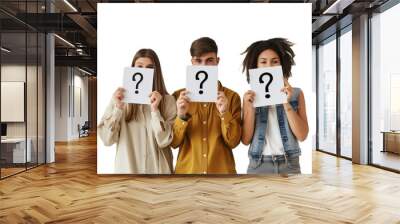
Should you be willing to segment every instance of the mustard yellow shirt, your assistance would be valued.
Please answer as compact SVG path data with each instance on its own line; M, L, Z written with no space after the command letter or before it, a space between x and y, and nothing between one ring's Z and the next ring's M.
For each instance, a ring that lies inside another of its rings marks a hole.
M185 121L178 117L175 120L173 126L173 139L171 145L174 148L180 147L175 170L176 174L236 174L234 157L232 151L240 142L241 134L241 103L240 96L235 92L225 87L218 83L218 90L224 92L228 102L227 111L221 116L214 102L210 103L189 102L189 118ZM173 95L176 100L183 89L179 89Z

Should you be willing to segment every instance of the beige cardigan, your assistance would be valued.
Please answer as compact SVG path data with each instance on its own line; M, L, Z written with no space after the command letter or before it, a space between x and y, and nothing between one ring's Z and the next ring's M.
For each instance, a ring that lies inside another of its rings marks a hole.
M172 125L176 116L176 105L174 97L170 95L165 95L165 118L161 115L159 111L155 112L151 112L150 105L139 105L138 112L138 119L127 122L125 120L125 110L120 109L115 106L115 101L111 100L101 120L97 130L101 139L106 146L110 146L117 142L117 147L115 159L115 173L120 174L170 174L173 170L172 160L173 158L171 150L169 146L173 138Z

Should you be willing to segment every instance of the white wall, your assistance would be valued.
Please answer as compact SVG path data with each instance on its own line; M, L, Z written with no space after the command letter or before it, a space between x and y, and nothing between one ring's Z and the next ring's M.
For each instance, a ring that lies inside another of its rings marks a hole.
M83 125L88 119L88 78L81 72L75 68L69 67L56 67L55 98L55 121L56 125L55 141L67 141L79 138L78 128L78 124ZM76 105L82 105L82 113L80 114ZM80 98L81 102L79 102L78 94L76 90L80 90L81 97Z
M72 109L72 113L71 126L70 135L73 140L79 137L78 128L78 123L81 127L85 121L88 121L88 76L83 77L81 72L75 68L73 72L74 76L73 89L71 99L74 99L74 102L71 102L71 106L74 105ZM81 112L78 110L81 109ZM79 96L80 93L80 98Z
M26 73L26 69L29 71L33 69L29 65L28 68L25 67L25 63L24 65L14 64L9 64L7 65L2 65L1 68L1 81L13 81L24 82L26 83L25 77ZM7 136L10 137L25 137L25 122L11 122L7 123ZM1 108L1 110L6 110L9 108Z
M10 64L6 65L1 65L1 81L11 81L26 82L25 78L26 74L26 70L28 75L32 74L36 74L36 67L32 66L28 66L15 64ZM26 122L7 122L7 137L25 137L25 130ZM30 137L29 134L34 132L30 130L36 130L36 113L27 113L27 119L29 123L28 125L28 137ZM28 107L31 102L35 102L35 104L29 106L34 106L36 109L36 88L27 88L27 101ZM28 77L30 85L36 85L36 81ZM9 108L1 108L1 110L6 110ZM29 109L28 112L32 112L32 109ZM31 122L34 121L34 124ZM36 131L35 136L36 138Z
M55 131L55 141L67 141L67 128L68 106L68 87L69 85L67 72L68 68L66 67L56 67L55 70L56 75L55 78L55 87L56 85L55 92L55 122L56 126Z

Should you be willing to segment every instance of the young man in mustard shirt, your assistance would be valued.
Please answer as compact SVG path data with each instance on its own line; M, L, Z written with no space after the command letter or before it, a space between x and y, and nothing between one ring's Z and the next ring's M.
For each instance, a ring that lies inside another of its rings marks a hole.
M240 96L235 92L223 86L218 81L218 95L216 103L209 103L191 102L188 96L188 92L184 89L177 90L173 95L177 100L177 115L173 127L173 140L171 144L173 148L179 147L179 152L175 170L175 174L236 174L235 163L232 151L239 143L241 138L241 105ZM202 37L193 42L190 49L192 65L218 65L219 61L218 52L218 48L214 40L208 37Z

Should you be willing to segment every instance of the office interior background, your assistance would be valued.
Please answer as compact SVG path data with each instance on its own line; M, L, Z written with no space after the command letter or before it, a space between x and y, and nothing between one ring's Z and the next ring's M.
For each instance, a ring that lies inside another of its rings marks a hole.
M1 178L23 171L47 162L54 162L54 142L78 139L82 126L90 124L90 131L95 132L96 112L96 2L113 2L112 1L17 1L4 0L1 4L1 124L2 137L1 152ZM400 172L399 135L395 132L400 130L400 102L395 96L400 93L400 69L397 65L396 56L400 49L399 39L400 34L394 31L400 18L400 6L396 5L397 1L340 1L327 11L321 11L336 1L294 1L298 2L311 2L313 7L313 64L317 101L317 130L314 149L363 164L367 164ZM355 136L360 142L360 147L353 151L353 129L360 129L360 136ZM364 91L357 99L353 92L354 84ZM365 107L359 111L353 111L354 103ZM353 128L353 116L360 119L358 126ZM354 44L359 44L358 52L353 52ZM354 74L359 69L360 77ZM360 64L354 68L355 60ZM289 2L287 1L269 1L273 2Z
M1 100L0 191L21 178L26 181L41 174L46 177L56 172L58 163L63 164L60 170L75 166L80 167L73 159L79 158L82 163L89 161L85 169L95 172L96 100L96 15L97 3L108 2L169 2L165 1L114 1L84 0L1 0L0 5L0 62ZM308 136L315 135L313 172L319 176L323 172L340 177L365 173L365 179L374 174L388 176L387 180L380 179L380 184L395 184L387 189L399 189L398 181L400 170L400 102L397 97L400 93L400 67L397 56L400 49L398 26L400 19L400 0L315 0L293 1L267 0L263 1L242 1L256 4L269 3L311 3L313 10L312 29L313 49L313 73L317 104L316 118L317 130ZM400 220L398 213L387 213L389 221ZM91 152L85 151L85 144L90 145ZM319 163L320 158L333 162ZM348 161L345 170L339 165ZM375 188L370 188L371 192L377 192ZM396 204L389 208L396 210ZM329 182L337 184L340 180Z
M400 5L395 1L364 1L360 2L354 1L345 10L350 14L334 18L338 21L323 31L316 30L319 20L329 19L329 15L318 19L313 24L313 46L315 77L317 85L317 129L316 150L351 160L356 163L367 164L394 171L400 171L399 143L400 117L400 101L396 99L399 92L400 78L399 74L400 69L395 61L400 45L397 41L400 35L396 30L396 25L400 20ZM366 12L361 9L367 7Z
M2 138L0 154L1 158L0 173L2 178L33 168L42 164L55 162L54 143L78 139L83 132L95 131L96 123L96 34L95 25L96 21L95 2L85 4L87 15L76 14L71 5L61 1L1 1L0 5L1 71L1 132ZM81 26L91 29L86 31ZM89 127L90 131L81 129Z

